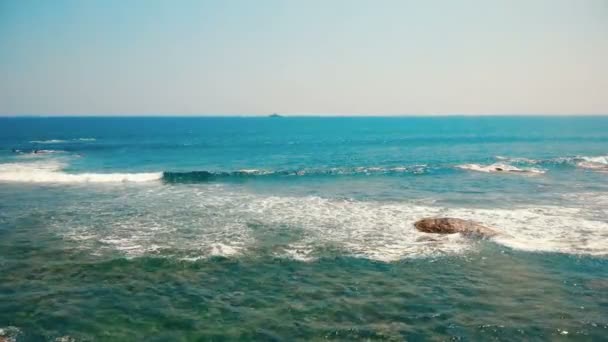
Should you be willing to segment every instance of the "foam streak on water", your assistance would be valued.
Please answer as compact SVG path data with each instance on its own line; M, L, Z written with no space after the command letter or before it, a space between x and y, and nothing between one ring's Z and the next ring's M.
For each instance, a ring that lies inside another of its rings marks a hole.
M492 241L510 248L531 251L595 255L608 255L608 222L591 219L582 208L550 207L530 207L502 209L451 208L421 205L408 202L389 202L341 200L313 197L294 197L266 196L227 189L221 186L177 187L160 187L137 192L121 199L100 203L87 215L75 216L68 213L83 211L76 204L63 215L57 216L52 226L56 232L95 253L114 250L129 256L176 254L188 259L218 255L237 256L246 253L270 252L277 256L302 260L312 260L332 250L336 253L389 262L406 258L458 254L474 249L478 242L460 235L435 235L417 232L413 226L414 221L431 216L448 216L474 220L503 232Z

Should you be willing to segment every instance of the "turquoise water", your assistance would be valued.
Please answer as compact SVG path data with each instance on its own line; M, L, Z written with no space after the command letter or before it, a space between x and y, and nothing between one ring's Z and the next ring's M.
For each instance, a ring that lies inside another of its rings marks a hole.
M476 340L602 340L608 331L608 117L411 117L403 118L0 118L0 337L18 341L159 340L406 340L451 339ZM413 221L430 216L450 216L476 220L501 232L495 239L479 240L457 235L436 236L415 231Z

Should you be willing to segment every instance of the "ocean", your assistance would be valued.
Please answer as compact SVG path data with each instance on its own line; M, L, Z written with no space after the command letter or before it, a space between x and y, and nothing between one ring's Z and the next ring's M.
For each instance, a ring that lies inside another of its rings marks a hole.
M493 116L489 117L60 117L0 118L0 341L38 341L411 340L602 340L608 336L608 117ZM457 234L440 235L418 232L413 224L424 217L452 217L473 220L499 231L497 236L485 239Z

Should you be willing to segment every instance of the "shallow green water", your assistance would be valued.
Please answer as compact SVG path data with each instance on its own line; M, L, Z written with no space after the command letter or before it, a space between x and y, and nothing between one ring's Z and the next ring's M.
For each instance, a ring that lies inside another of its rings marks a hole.
M0 323L19 328L18 341L52 340L66 335L77 340L288 340L358 339L401 340L455 339L474 340L556 340L561 339L602 340L608 332L608 263L602 259L561 255L532 254L512 251L482 240L476 251L459 256L414 259L388 263L338 256L303 262L260 254L235 258L216 257L197 261L182 261L169 258L143 257L130 259L98 258L68 247L51 235L38 242L28 241L28 232L13 231L2 235L2 258L0 266Z

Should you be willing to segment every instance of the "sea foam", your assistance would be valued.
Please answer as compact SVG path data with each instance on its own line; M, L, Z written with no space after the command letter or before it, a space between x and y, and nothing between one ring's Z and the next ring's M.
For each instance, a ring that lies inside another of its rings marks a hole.
M580 161L578 161L577 166L582 168L587 169L598 171L608 172L608 156L598 156L592 157L582 156Z
M82 142L92 142L97 140L94 138L76 138L74 139L67 140L63 139L58 139L38 140L33 140L29 141L30 143L35 144L54 144L65 143L81 141Z
M8 163L0 164L0 182L46 183L84 183L88 182L93 183L130 182L146 182L160 180L162 177L162 173L79 173L73 174L62 171L66 164L53 160L47 160L46 161L15 163Z
M546 171L536 168L522 168L514 166L509 164L503 163L494 163L489 165L473 164L464 164L456 166L457 168L465 170L481 172L490 173L509 173L532 174L542 174Z
M608 156L597 156L593 157L584 156L580 157L580 158L587 162L593 163L600 164L608 165Z
M238 257L244 254L269 253L276 256L305 261L335 255L352 256L387 262L410 258L458 255L475 249L479 240L471 239L459 234L439 235L418 232L412 224L423 217L446 216L474 220L503 233L492 239L494 243L518 250L589 255L608 255L608 222L594 216L586 206L572 207L549 206L487 209L483 208L460 208L425 205L407 202L356 201L311 197L264 196L242 191L234 191L222 186L204 186L193 187L160 187L99 203L95 208L86 207L87 213L76 217L71 212L85 212L85 208L73 207L64 215L56 215L51 228L83 248L99 253L105 251L116 251L130 257L150 255L174 255L190 260L214 256Z
M29 141L30 143L37 144L51 144L64 143L68 142L67 140L57 139L51 139L47 140L35 140Z

